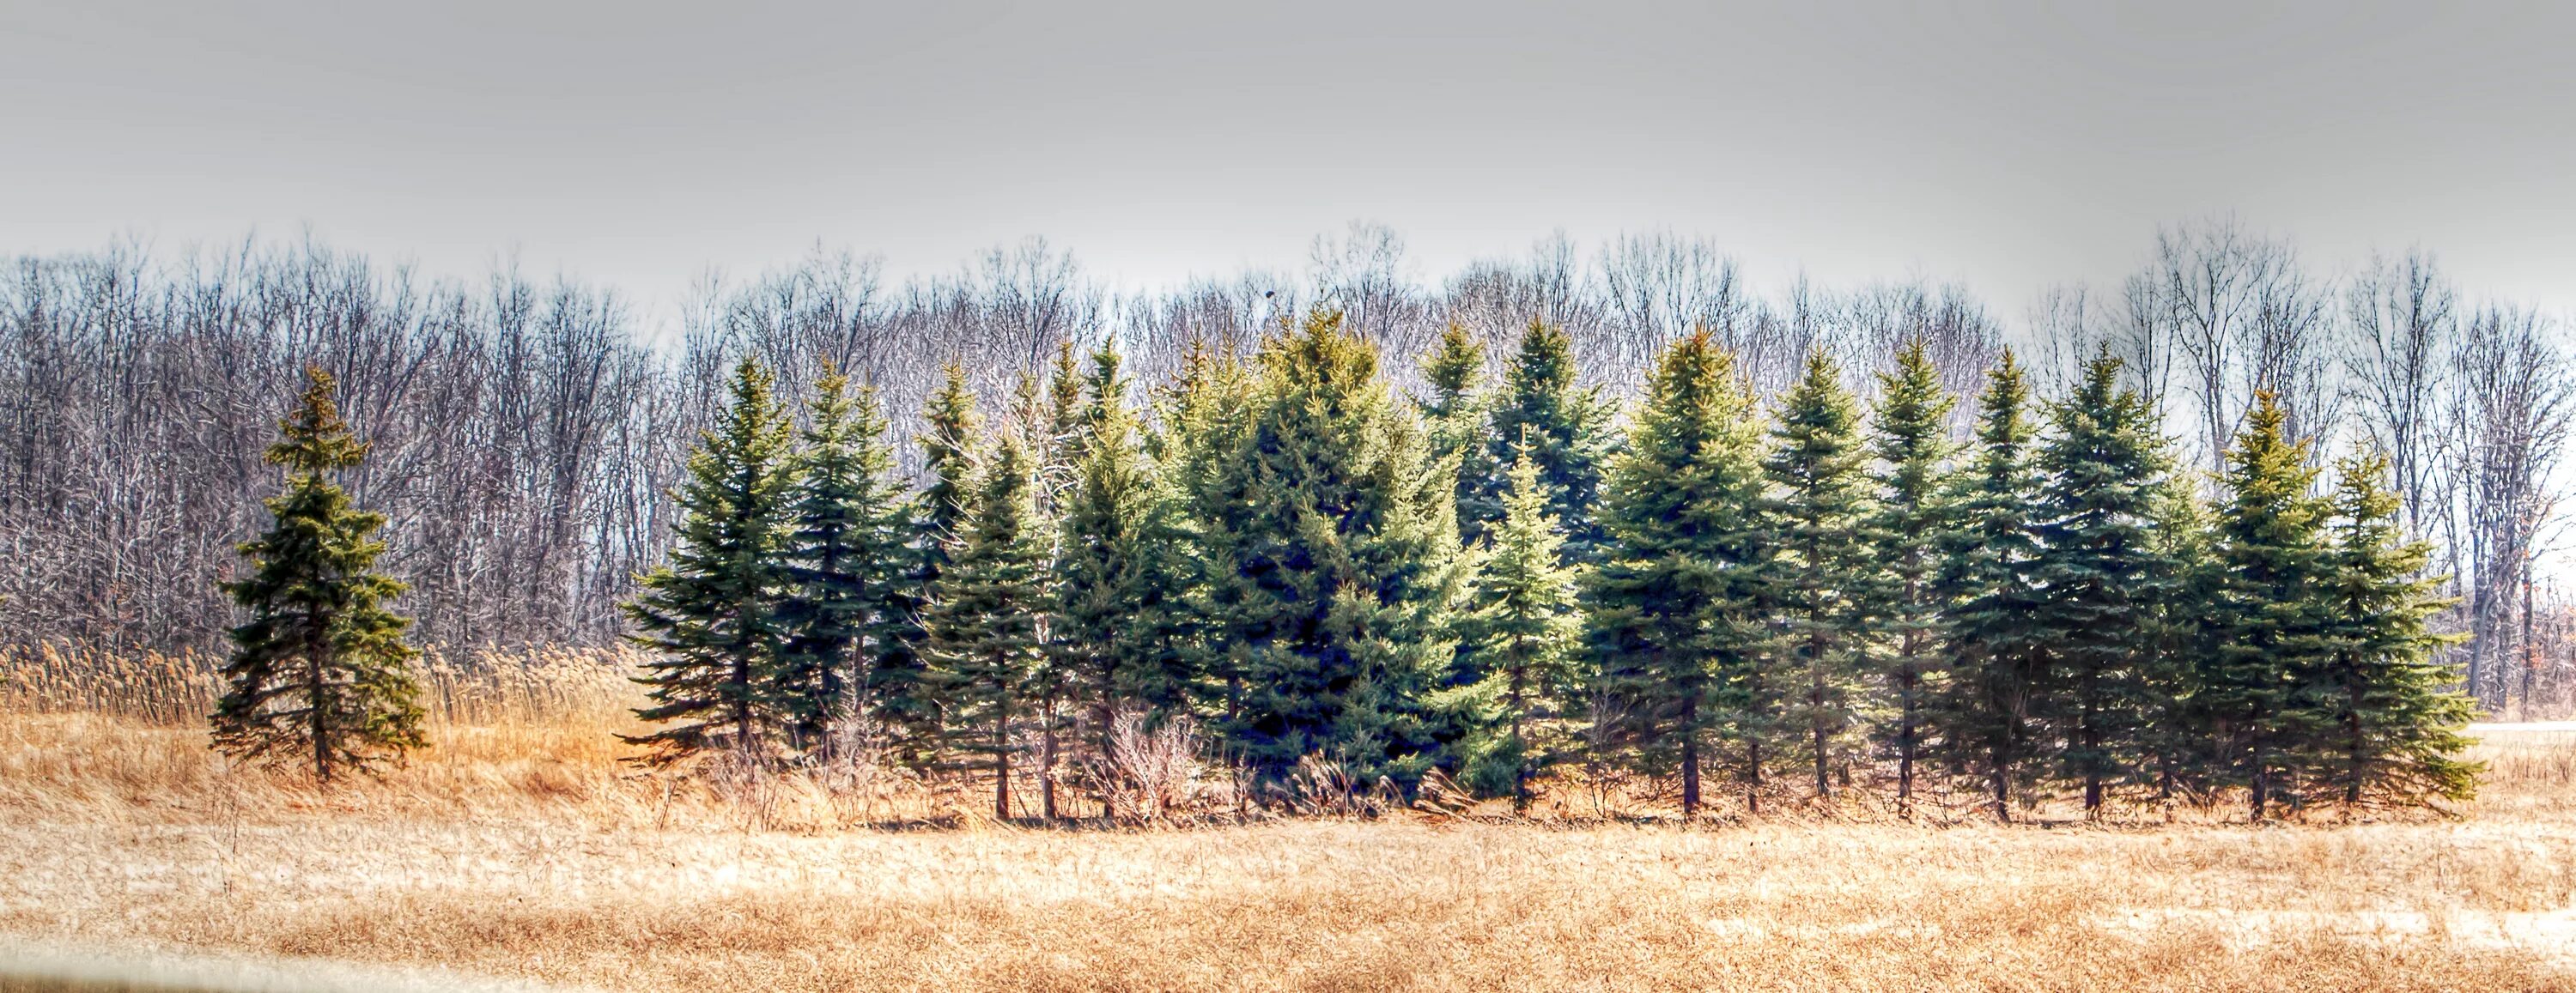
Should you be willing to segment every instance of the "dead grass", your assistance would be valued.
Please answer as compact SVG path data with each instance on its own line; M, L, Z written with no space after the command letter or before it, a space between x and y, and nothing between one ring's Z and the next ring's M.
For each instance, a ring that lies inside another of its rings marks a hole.
M292 777L228 767L205 751L199 728L133 714L0 712L0 933L32 940L446 967L484 975L618 989L919 990L2020 989L2035 990L2576 989L2576 733L2526 732L2489 738L2486 797L2460 817L2257 829L2236 825L2010 828L1756 819L1726 827L1493 823L1425 818L1284 821L1193 830L1041 830L976 819L979 795L828 789L809 776L727 787L646 777L616 762L622 690L603 682L599 695L464 693L481 711L441 703L431 752L363 787L319 794ZM877 831L871 823L939 817L957 828Z

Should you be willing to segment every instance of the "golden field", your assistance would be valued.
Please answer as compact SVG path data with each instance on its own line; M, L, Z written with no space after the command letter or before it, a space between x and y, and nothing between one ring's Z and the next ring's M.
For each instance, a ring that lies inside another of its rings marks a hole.
M11 660L0 706L0 938L68 946L439 967L471 975L621 990L1036 990L1929 989L2127 990L2576 989L2576 731L2543 727L2486 731L2480 753L2492 763L2481 801L2446 816L2251 828L2197 815L2183 822L1994 827L1967 819L1937 827L1815 812L1690 826L1466 819L1405 812L1378 820L1304 819L1182 829L1045 829L973 817L981 795L850 775L722 783L648 776L617 762L627 688L613 659L541 654L487 658L433 681L434 748L381 778L325 793L290 775L230 767L209 753L183 702L149 707L63 682L98 660Z

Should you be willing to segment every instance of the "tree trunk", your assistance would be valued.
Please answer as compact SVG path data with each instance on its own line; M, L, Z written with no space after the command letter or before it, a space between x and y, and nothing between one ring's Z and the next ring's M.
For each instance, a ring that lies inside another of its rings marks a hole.
M1697 703L1696 699L1686 699L1684 704L1683 737L1681 762L1682 788L1682 815L1686 821L1696 816L1700 802L1700 776L1698 746Z
M1825 674L1825 659L1826 641L1819 627L1810 637L1810 657L1811 685L1809 699L1816 795L1823 799L1831 799L1831 786L1829 780L1828 732L1824 708L1826 695Z
M1009 803L1009 787L1010 773L1007 710L996 714L994 730L995 806L996 819L1007 822L1012 818Z

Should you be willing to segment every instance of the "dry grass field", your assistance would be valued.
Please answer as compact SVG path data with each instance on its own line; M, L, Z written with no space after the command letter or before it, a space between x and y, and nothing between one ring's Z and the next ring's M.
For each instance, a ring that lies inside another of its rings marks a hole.
M2576 989L2576 728L2489 730L2484 798L2453 816L2252 828L2201 818L2177 825L1923 826L1809 814L1683 827L1611 823L1521 823L1404 814L1374 821L1309 819L1187 829L1049 830L969 817L980 798L870 782L674 783L621 767L613 738L627 690L605 661L540 656L489 660L438 680L434 749L378 780L334 793L217 760L177 703L146 705L64 685L67 661L11 660L0 713L0 936L20 942L442 968L479 976L618 990L1375 990L1590 989L2465 990ZM938 830L870 827L938 816ZM196 692L185 676L164 676L163 694Z

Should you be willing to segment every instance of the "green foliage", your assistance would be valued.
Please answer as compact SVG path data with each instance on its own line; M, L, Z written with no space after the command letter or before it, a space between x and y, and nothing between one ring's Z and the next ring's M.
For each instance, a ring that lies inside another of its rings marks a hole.
M1055 652L1087 717L1094 742L1104 748L1111 722L1122 709L1142 709L1156 717L1187 712L1199 693L1184 601L1188 587L1175 515L1179 508L1145 450L1137 415L1126 406L1127 381L1121 376L1116 352L1097 352L1078 429L1086 439L1060 519Z
M777 609L784 640L774 686L791 718L791 746L806 751L827 748L847 721L865 715L883 728L921 735L926 714L916 705L922 672L897 616L911 609L908 586L911 564L899 485L891 478L894 457L885 441L887 425L872 387L851 388L846 377L829 368L817 381L787 511L787 539L781 551L789 591Z
M1603 736L1628 764L1651 775L1679 774L1685 811L1695 814L1700 801L1701 749L1711 734L1727 730L1745 746L1738 768L1750 798L1758 796L1766 758L1761 749L1778 714L1778 690L1763 681L1758 662L1767 647L1760 578L1770 555L1758 510L1763 481L1750 399L1730 354L1701 332L1671 344L1659 356L1632 424L1626 449L1612 464L1601 506L1607 539L1586 585L1587 651L1597 671Z
M1467 650L1473 671L1485 673L1476 690L1493 703L1464 762L1466 784L1489 795L1511 795L1517 809L1526 810L1533 777L1564 757L1573 745L1568 719L1579 705L1582 681L1575 662L1581 626L1574 571L1560 563L1561 527L1548 508L1550 496L1526 447L1513 462L1503 521L1488 534L1488 546L1477 577Z
M2032 717L2049 678L2049 660L2039 634L2038 617L2045 603L2037 576L2041 551L2035 529L2042 480L2036 470L2025 376L2009 350L1988 374L1988 387L1980 394L1975 452L1954 496L1959 528L1949 535L1937 593L1949 608L1946 636L1950 672L1944 694L1936 700L1935 720L1953 762L1982 772L1999 819L2010 818L2014 792L2028 783L2029 763L2042 755L2044 744Z
M238 547L253 566L246 576L223 587L250 617L229 632L236 649L219 674L226 688L211 719L214 747L236 756L308 761L317 781L328 782L341 769L362 769L423 744L419 688L410 666L417 652L402 639L409 621L386 607L406 586L373 570L384 545L371 536L385 523L382 515L359 510L330 475L361 464L368 446L355 440L335 407L333 379L317 367L308 369L309 384L296 410L281 422L282 439L268 448L264 460L287 470L285 492L265 502L275 522L265 534Z
M2330 607L2323 678L2310 688L2305 703L2319 712L2326 732L2311 743L2310 775L2335 790L2346 805L2381 798L2412 804L2430 798L2466 800L2473 796L2480 765L2458 757L2470 742L2460 732L2476 711L2473 701L2449 688L2463 683L2460 672L2437 657L2443 645L2452 639L2428 631L2427 620L2450 604L2434 594L2439 579L2423 575L2430 547L2404 539L2395 518L2399 501L2385 486L2387 458L2374 453L2340 462L2328 556Z
M1377 374L1377 354L1331 311L1310 315L1302 329L1266 341L1244 422L1219 413L1200 422L1210 441L1235 440L1230 451L1207 449L1215 464L1198 466L1199 539L1210 639L1227 646L1233 698L1219 726L1228 742L1265 778L1282 777L1309 753L1341 762L1364 781L1384 775L1408 784L1441 758L1440 728L1424 718L1423 695L1446 681L1454 651L1446 622L1465 591L1466 571L1459 555L1450 473L1430 455L1422 430Z
M1871 453L1877 459L1875 511L1866 527L1885 575L1874 610L1889 649L1879 671L1889 713L1879 723L1875 736L1897 760L1897 796L1900 810L1912 814L1917 763L1923 752L1931 701L1945 689L1941 636L1946 604L1939 588L1941 563L1956 523L1946 486L1947 461L1955 448L1946 428L1955 400L1944 388L1921 338L1899 351L1896 370L1879 375L1880 395L1872 428Z
M747 358L736 369L729 404L688 461L689 477L677 496L683 515L668 562L640 580L644 590L626 609L637 629L631 640L654 653L640 678L653 703L635 712L642 721L670 726L626 740L648 747L647 763L665 764L714 747L765 758L776 736L797 721L796 711L778 692L777 679L786 637L778 613L790 582L783 553L793 477L789 448L792 430L769 373Z
M1481 508L1480 497L1494 484L1498 465L1490 450L1486 408L1489 399L1483 394L1485 354L1463 326L1452 322L1445 330L1433 353L1424 359L1423 368L1433 394L1420 408L1432 458L1453 463L1458 520L1462 543L1473 545L1498 515L1470 511Z
M1510 481L1494 468L1514 463L1525 445L1549 499L1549 510L1567 533L1559 555L1567 564L1591 561L1604 536L1597 509L1608 451L1613 408L1595 390L1576 387L1576 366L1570 337L1561 328L1534 321L1525 333L1489 413L1483 474L1472 488L1463 484L1475 476L1463 467L1459 514L1462 521L1493 522L1502 518Z
M995 774L996 817L1012 817L1008 793L1012 722L1026 708L1046 660L1041 635L1050 600L1047 553L1033 498L1033 465L1025 441L1004 432L992 463L981 473L966 532L947 568L930 588L925 616L925 654L936 672L954 753L976 757Z
M1885 588L1867 525L1872 511L1856 402L1841 382L1839 368L1820 349L1810 353L1803 376L1783 398L1772 433L1773 447L1763 466L1771 491L1764 503L1770 542L1777 547L1770 587L1781 637L1770 684L1798 683L1785 715L1789 723L1803 728L1817 796L1831 796L1831 774L1844 763L1859 681L1868 668L1873 629L1884 605Z
M2036 620L2054 680L2041 715L2065 742L2058 757L2062 776L2082 785L2084 808L2098 812L2108 786L2137 771L2145 748L2141 737L2151 711L2152 625L2157 606L2174 591L2174 571L2153 540L2169 463L2152 409L2135 391L2119 386L2120 361L2105 355L2088 362L2084 376L2067 398L2051 407L2054 430L2038 457L2045 480L2040 507L2038 579L2048 593Z
M2296 802L2290 788L2302 749L2331 733L2308 690L2323 680L2333 646L2329 639L2332 578L2325 532L2330 506L2311 494L2317 470L2309 463L2306 446L2286 439L2283 411L2271 395L2261 393L2228 452L2227 499L2218 513L2217 550L2227 574L2210 613L2220 635L2200 682L2202 697L2222 736L2220 743L2231 780L2246 786L2252 819L2264 820L2273 801Z

